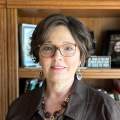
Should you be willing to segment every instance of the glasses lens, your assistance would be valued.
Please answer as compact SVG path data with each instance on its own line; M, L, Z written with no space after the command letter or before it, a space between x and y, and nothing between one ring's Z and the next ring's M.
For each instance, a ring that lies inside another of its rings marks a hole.
M40 54L45 57L49 57L53 55L55 50L55 46L48 44L43 44L40 48Z
M55 46L51 44L43 44L40 48L40 54L45 57L50 57L54 55L57 49L59 50L62 56L68 57L73 56L76 50L76 45L71 43L67 44L62 45L60 48L58 48Z
M68 56L73 56L75 52L76 48L76 45L74 44L65 44L61 47L60 51L61 50L62 55L68 57L66 56L70 57Z

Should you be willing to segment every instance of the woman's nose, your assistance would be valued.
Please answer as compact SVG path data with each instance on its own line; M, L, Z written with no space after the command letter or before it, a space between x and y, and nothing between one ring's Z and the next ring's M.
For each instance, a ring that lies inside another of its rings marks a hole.
M59 59L63 57L60 50L58 49L57 48L54 54L54 58L56 59Z

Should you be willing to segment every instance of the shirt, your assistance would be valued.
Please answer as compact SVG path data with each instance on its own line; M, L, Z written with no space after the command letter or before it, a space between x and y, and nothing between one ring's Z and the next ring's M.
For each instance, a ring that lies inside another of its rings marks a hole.
M79 81L76 79L75 78L74 83L72 88L73 90L71 97L71 98L65 111L64 114L59 117L58 120L120 120L120 105L110 97L106 94L96 90L93 88L92 88L84 83ZM39 108L41 103L41 99L44 93L45 85L46 87L46 82L43 82L43 84L41 88L34 90L30 92L26 93L18 98L19 99L15 100L9 109L6 119L7 120L43 120L42 116L43 115L38 113L43 113L40 111L42 110L37 108Z

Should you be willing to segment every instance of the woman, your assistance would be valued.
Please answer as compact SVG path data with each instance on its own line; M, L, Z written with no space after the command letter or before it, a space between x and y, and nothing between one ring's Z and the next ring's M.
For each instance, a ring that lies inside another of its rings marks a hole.
M81 78L79 74L76 74L76 71L79 66L84 66L86 60L89 56L92 49L92 44L89 32L86 28L81 22L77 20L72 17L65 16L60 14L55 14L57 15L52 15L41 21L37 26L32 36L31 49L31 55L33 55L35 62L39 62L43 68L43 72L45 80L43 82L41 88L25 94L16 100L10 108L7 116L7 120L118 120L120 117L120 109L118 104L108 96L93 89L87 86L82 82L80 82Z
M116 41L114 39L113 44L111 48L111 54L110 52L111 58L111 66L114 68L119 68L120 66L120 41L118 41L120 40ZM111 44L112 44L112 43L111 42ZM112 49L112 47L113 47L113 48Z

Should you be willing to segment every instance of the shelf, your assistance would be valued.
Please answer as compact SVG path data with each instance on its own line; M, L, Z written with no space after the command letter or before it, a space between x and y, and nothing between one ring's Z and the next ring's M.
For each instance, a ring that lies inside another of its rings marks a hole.
M90 79L120 79L120 69L81 69L81 73L83 77L83 78ZM19 78L39 78L39 74L41 70L40 68L32 69L34 68L19 68Z
M23 8L21 9L19 9L18 12L19 16L26 17L37 17L35 16L40 17L45 17L49 15L49 14L58 13L64 14L69 16L70 15L78 17L120 17L120 8L119 10L117 9L108 9L110 10L106 9L108 10L100 9L56 9L58 10L54 9L49 9L51 10L47 9L40 9L42 8L37 9L33 8L33 9L26 8L28 9Z
M115 1L111 0L99 0L101 1L97 0L69 0L69 3L68 0L7 0L7 7L10 8L36 8L49 9L49 10L54 8L55 9L120 9L120 2L119 0Z
M92 17L90 16L99 17L120 17L120 1L102 0L98 1L100 0L69 0L69 3L68 0L58 0L60 1L52 0L18 0L8 0L7 4L7 8L14 8L18 9L18 14L21 16L35 16L33 17L38 16L43 17L49 15L47 14L58 13L63 13L67 15L79 16L86 17Z

